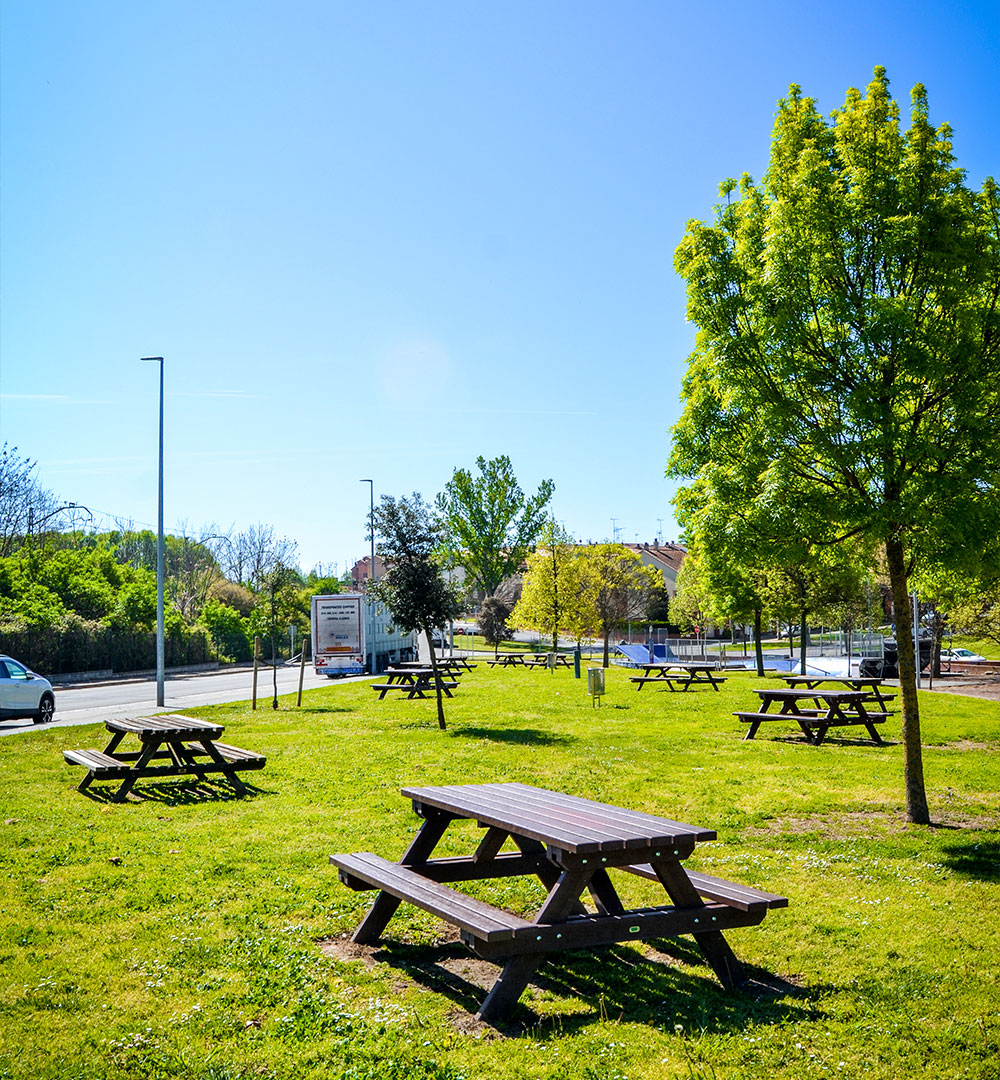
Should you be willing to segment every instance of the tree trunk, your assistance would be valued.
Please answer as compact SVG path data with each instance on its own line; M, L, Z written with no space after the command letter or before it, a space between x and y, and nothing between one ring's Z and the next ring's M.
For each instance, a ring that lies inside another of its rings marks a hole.
M800 610L800 628L799 632L800 648L800 674L806 675L806 663L808 639L808 634L806 624L807 610L804 604Z
M611 630L610 626L606 624L604 628L603 641L603 662L602 666L605 668L609 668L609 642Z
M755 653L757 668L757 673L759 677L764 677L764 666L762 644L762 610L759 606L754 609L754 635Z
M904 772L906 796L906 820L920 824L931 824L924 783L914 647L904 550L900 540L886 541L885 550L895 615L898 666L902 712L902 736L904 751Z
M271 641L271 651L272 673L273 690L272 709L277 711L278 707L277 680L276 675L277 667L275 638L272 634Z
M439 728L446 731L446 725L443 707L442 693L436 655L431 629L425 628L425 636L430 652L432 672L436 695L438 720Z

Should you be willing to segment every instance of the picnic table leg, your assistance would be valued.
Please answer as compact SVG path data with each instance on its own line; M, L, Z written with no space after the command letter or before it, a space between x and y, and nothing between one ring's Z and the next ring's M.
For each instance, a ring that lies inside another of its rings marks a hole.
M380 890L369 910L351 938L352 942L359 944L371 944L378 940L400 903L400 899ZM409 866L425 862L445 831L452 818L445 814L437 814L426 818L400 860L401 864Z
M122 783L111 799L116 802L122 802L125 798L147 764L155 755L161 744L162 740L157 739L146 742L139 757L131 767L129 774L124 778Z
M599 913L603 915L620 915L625 914L625 909L615 888L606 870L601 869L596 872L589 883L588 887Z
M547 890L551 890L559 880L560 872L555 866L546 861L539 869L537 875L542 884ZM545 848L541 842L530 838L515 836L511 836L520 851L524 854L544 854ZM586 909L582 901L577 901L576 906L568 913L574 915L587 915Z
M858 714L861 718L864 725L867 729L873 741L878 745L884 745L883 741L868 715L863 702L859 701L857 705Z
M815 743L814 734L810 727L800 719L798 719L799 726L807 742L811 744ZM794 710L794 702L785 701L778 712L782 715L788 715L793 718L797 716Z
M241 796L248 794L248 790L236 774L235 769L223 756L211 740L205 739L201 743L206 752L236 791ZM199 776L203 780L206 775L202 771Z
M731 989L746 981L745 969L733 952L721 931L711 930L694 933L694 939L724 988ZM704 902L691 883L680 863L675 861L655 861L651 864L658 878L676 906L686 908L704 906Z
M509 959L496 982L487 995L476 1017L491 1024L504 1015L518 1000L536 969L544 958L544 954L523 954ZM580 901L580 896L592 875L592 871L565 871L560 874L534 921L539 924L562 921Z

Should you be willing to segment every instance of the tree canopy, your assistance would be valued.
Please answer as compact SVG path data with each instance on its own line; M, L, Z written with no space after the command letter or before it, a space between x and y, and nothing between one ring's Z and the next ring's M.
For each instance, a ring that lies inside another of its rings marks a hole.
M503 455L489 460L480 455L476 460L477 476L464 469L457 469L436 502L453 544L457 546L456 559L466 570L473 584L487 596L493 595L502 584L520 570L526 556L537 540L545 523L545 512L554 490L553 481L543 480L534 496L526 497L516 478L509 457Z
M584 629L580 615L581 580L580 575L581 566L568 534L551 519L544 523L538 548L528 557L521 594L510 616L510 623L520 628L532 629L551 634L553 651L558 648L559 628L569 626L581 633Z
M581 547L578 552L581 604L585 612L586 628L600 635L603 642L603 667L609 666L610 637L613 631L630 619L641 619L646 612L651 591L663 583L662 575L653 568L643 565L640 554L620 544L598 544Z
M829 544L858 539L884 549L897 617L908 819L927 823L908 591L908 574L919 559L960 566L1000 526L1000 441L995 436L1000 416L1000 201L992 178L973 191L954 160L949 125L931 126L924 87L913 89L911 125L903 132L884 70L878 67L866 93L849 89L844 106L825 119L795 85L778 107L768 170L759 184L747 176L725 182L713 224L690 222L674 265L687 283L689 317L699 331L683 386L684 412L677 426L669 471L675 475L743 489L740 511L759 534Z
M440 545L441 533L421 495L415 492L411 498L383 496L372 514L372 526L376 539L376 551L387 567L386 575L368 586L369 595L385 605L397 626L407 632L419 631L425 634L434 672L439 727L446 727L432 633L435 628L443 626L459 613L459 602L434 559L434 554Z

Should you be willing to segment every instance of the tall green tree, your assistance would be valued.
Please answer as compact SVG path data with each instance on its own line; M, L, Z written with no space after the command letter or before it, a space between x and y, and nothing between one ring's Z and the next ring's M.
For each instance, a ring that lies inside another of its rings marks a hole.
M662 575L651 567L643 566L640 554L620 544L598 544L585 546L577 552L581 590L580 602L592 613L588 622L603 640L603 667L609 667L610 640L612 632L629 619L640 619L646 610L651 591L663 582Z
M581 593L580 568L569 534L550 519L543 527L538 546L528 558L521 594L511 613L510 622L520 628L537 630L551 635L553 651L557 650L559 631L562 626L576 624Z
M477 476L465 469L457 469L435 503L446 527L456 560L465 568L472 586L481 590L487 596L492 596L505 581L520 571L526 556L537 540L545 523L545 516L554 488L552 480L543 480L533 496L526 496L516 478L509 457L504 455L488 460L481 456L476 459Z
M479 632L483 637L487 645L493 644L497 656L499 643L504 640L509 634L508 620L512 611L505 602L498 597L492 596L486 598L480 606L477 619Z
M930 125L926 90L914 88L910 126L904 131L883 69L877 68L866 93L850 89L844 105L826 120L796 86L779 105L768 170L759 184L747 176L724 184L713 224L690 222L674 265L687 283L689 317L699 330L684 384L685 409L676 429L670 472L695 478L701 470L742 458L755 472L746 494L751 513L781 499L797 508L810 542L836 543L860 537L884 547L898 634L907 819L928 823L908 589L913 564L930 554L944 565L958 565L999 526L1000 439L1000 196L992 178L977 191L968 187L952 153L950 127Z
M368 586L368 595L384 604L396 625L405 632L423 632L430 655L436 692L438 721L440 729L446 728L437 658L433 641L433 630L444 625L459 614L460 606L456 594L444 578L434 556L441 543L441 530L418 492L410 498L382 496L380 505L374 509L372 525L376 539L376 551L387 567L385 576Z

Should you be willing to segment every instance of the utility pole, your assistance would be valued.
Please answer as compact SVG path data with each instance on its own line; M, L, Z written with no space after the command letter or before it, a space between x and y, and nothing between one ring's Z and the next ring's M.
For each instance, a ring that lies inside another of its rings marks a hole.
M163 707L165 702L165 656L164 633L164 544L163 521L163 412L164 384L164 357L143 357L142 362L159 362L159 452L158 483L158 525L157 548L157 626L156 635L157 707Z
M371 557L369 578L366 587L366 593L370 584L374 582L376 577L375 570L374 517L374 492L373 479L363 479L358 482L370 484L370 529ZM375 625L373 603L366 595L367 614L366 623L369 629L369 653L370 657L369 664L369 673L375 676L375 650L374 631Z

